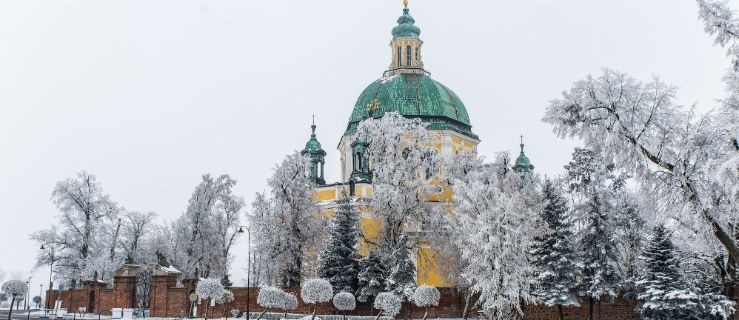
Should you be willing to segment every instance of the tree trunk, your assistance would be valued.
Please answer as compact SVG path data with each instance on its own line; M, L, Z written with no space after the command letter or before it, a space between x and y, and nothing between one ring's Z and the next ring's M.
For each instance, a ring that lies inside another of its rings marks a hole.
M467 294L465 299L465 303L462 318L465 320L467 320L470 306L471 302L472 294L473 296L473 292L469 287L467 290Z
M598 304L597 302L598 309L598 314L597 312L598 317L598 320L601 320L602 319L601 310L601 300L603 299L598 299Z
M11 317L13 309L13 305L15 302L15 295L13 295L12 298L9 311L7 320L11 320Z
M382 315L383 311L381 309L380 311L376 317L376 319L374 320L379 320L381 315Z
M558 307L558 311L560 320L564 320L563 306L560 304L558 304L557 307Z
M313 314L312 315L311 320L315 320L315 318L317 311L318 303L315 303L314 308Z
M588 318L589 320L593 320L593 298L591 297L589 297L589 313Z
M426 305L425 310L423 317L423 320L426 320L427 319L428 311L428 305L427 307Z
M209 299L206 305L206 308L204 314L204 319L206 320L208 319L207 316L210 303Z
M263 316L268 310L268 308L265 308L263 312L260 313L256 320L260 320Z

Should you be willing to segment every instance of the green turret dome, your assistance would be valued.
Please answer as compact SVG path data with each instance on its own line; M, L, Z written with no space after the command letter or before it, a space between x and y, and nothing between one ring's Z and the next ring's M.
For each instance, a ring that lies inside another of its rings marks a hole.
M516 159L515 164L512 169L515 171L520 172L531 172L534 168L534 167L530 162L529 158L525 155L524 150L524 145L522 142L520 145L521 150L519 155Z
M398 25L393 28L392 31L393 39L402 38L419 38L420 34L420 28L414 24L415 22L414 18L409 14L409 10L407 7L403 9L403 15L399 17L397 21Z
M304 151L319 151L319 150L323 151L320 143L317 139L315 132L316 126L314 123L311 127L312 131L310 138L306 144Z
M427 128L439 130L452 130L476 139L478 138L472 131L466 108L457 95L450 89L425 74L402 73L393 76L380 78L369 85L358 98L350 118L344 135L355 134L358 123L370 117L380 117L386 112L397 112L405 116L413 118L419 118L428 123Z

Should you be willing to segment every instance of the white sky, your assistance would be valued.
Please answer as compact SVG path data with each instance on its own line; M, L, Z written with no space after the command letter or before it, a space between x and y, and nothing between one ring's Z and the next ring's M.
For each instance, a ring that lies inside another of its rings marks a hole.
M228 174L238 180L237 192L251 202L254 193L263 190L274 163L293 150L302 149L309 136L310 114L317 113L318 137L327 151L327 181L334 182L339 176L337 145L358 95L390 65L390 30L401 13L401 0L363 1L148 1L0 1L0 269L9 274L31 271L37 247L27 236L55 222L55 209L49 199L54 183L83 170L95 174L112 198L127 209L156 212L162 220L173 220L184 211L188 198L203 173ZM469 1L411 0L410 7L424 42L424 63L434 78L454 90L466 105L475 132L482 140L478 151L489 158L498 150L517 152L519 135L524 133L527 153L540 173L556 175L567 161L575 142L556 139L541 119L548 101L588 74L598 74L601 67L609 67L647 81L652 74L681 88L679 102L706 110L724 93L720 79L729 61L702 30L694 1L657 0L579 1ZM236 247L232 280L244 279L245 245ZM32 292L48 279L48 268L34 273Z

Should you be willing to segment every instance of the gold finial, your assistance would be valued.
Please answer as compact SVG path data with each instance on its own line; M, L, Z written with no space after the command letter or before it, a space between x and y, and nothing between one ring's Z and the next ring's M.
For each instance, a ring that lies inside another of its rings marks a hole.
M408 0L403 0L403 4L405 8L406 7L408 6Z

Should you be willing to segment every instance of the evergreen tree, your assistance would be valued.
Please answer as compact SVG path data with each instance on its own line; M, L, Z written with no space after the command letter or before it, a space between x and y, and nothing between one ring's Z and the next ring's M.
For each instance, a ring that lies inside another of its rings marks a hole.
M581 258L582 288L590 299L590 315L592 319L593 299L598 302L598 319L601 319L601 300L605 297L616 297L619 284L620 276L616 269L618 254L614 245L612 228L610 219L608 215L609 209L606 202L596 192L588 201L586 205L588 212L580 242Z
M332 285L335 292L339 292L344 291L352 293L357 290L359 269L359 254L356 247L358 241L359 231L358 227L359 219L358 211L353 207L349 198L344 194L342 199L338 201L339 205L338 209L333 216L333 227L330 233L331 237L326 248L322 253L321 262L319 273L320 277L328 280Z
M642 257L645 263L645 273L637 283L642 288L637 298L642 301L636 308L645 319L726 319L734 312L733 303L724 296L711 293L701 294L701 290L692 286L686 281L681 272L679 260L675 255L675 249L664 226L657 226L654 230L654 234Z
M388 265L392 265L393 266L387 279L386 286L386 291L391 291L400 297L404 297L408 299L411 297L416 287L416 283L415 274L416 270L415 266L411 260L407 244L407 235L403 234L399 238L397 246L393 252Z
M384 291L385 285L385 280L384 275L385 271L382 265L380 257L377 251L371 251L366 258L361 261L360 266L361 271L358 277L358 289L356 295L358 300L365 303L369 297L372 297Z
M577 284L575 280L577 273L577 262L572 241L572 226L568 218L568 206L559 189L555 187L551 180L547 179L543 185L543 201L546 205L541 213L541 218L548 225L549 233L535 238L531 254L536 274L535 284L532 289L532 295L548 306L557 305L559 311L560 319L564 319L562 305L579 305L578 299L573 290Z

